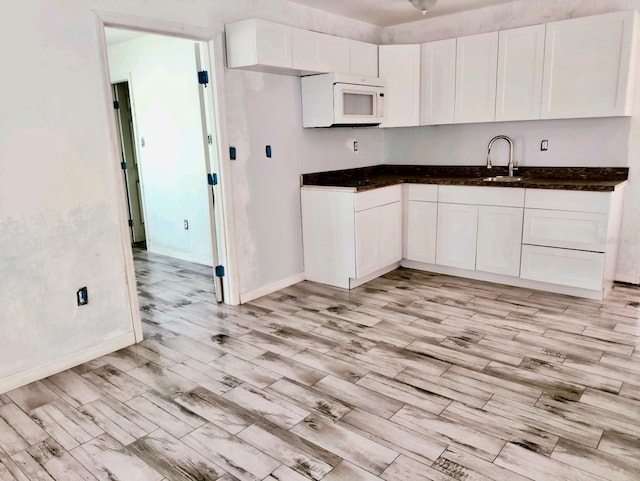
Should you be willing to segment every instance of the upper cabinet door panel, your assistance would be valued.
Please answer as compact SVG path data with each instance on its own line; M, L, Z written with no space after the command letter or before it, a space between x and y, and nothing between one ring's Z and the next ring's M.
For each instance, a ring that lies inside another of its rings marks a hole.
M545 34L545 25L535 25L528 27L519 28L499 32L498 71L497 86L496 113L496 121L507 121L539 119L541 104L544 56Z
M456 80L455 123L490 122L494 121L495 117L497 67L498 47L498 31L490 33L457 38Z
M226 43L228 68L256 66L257 67L292 68L292 52L291 39L292 31L291 27L257 19L250 19L226 25Z
M555 22L547 24L544 69L542 118L569 118L631 115L633 84L635 71L634 36L633 32L637 21L637 15L633 10Z
M420 45L384 45L379 47L379 76L385 80L386 85L385 108L385 120L380 127L392 127L415 126L419 125L420 107Z
M350 73L350 47L348 39L333 36L305 30L293 28L292 31L292 41L293 67L304 73L320 73L335 72Z
M421 86L420 95L421 99L420 120L420 125L452 124L454 120L456 71L456 38L447 40L426 43L421 46Z
M350 74L369 76L372 77L378 77L378 45L352 40L350 42Z

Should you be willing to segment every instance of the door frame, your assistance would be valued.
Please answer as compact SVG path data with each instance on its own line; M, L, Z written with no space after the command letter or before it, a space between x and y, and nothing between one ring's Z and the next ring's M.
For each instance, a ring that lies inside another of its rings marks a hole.
M229 147L226 119L225 85L224 78L224 32L220 30L181 24L154 19L98 10L94 10L96 35L99 49L99 60L102 68L104 108L104 117L107 121L111 148L109 159L116 191L117 208L120 227L120 238L125 266L125 275L129 293L129 300L136 342L143 340L133 257L125 201L120 165L117 161L122 155L115 124L113 120L113 105L106 39L104 29L108 27L130 29L188 39L207 43L209 52L210 84L213 104L210 108L214 115L217 141L217 165L211 166L218 169L219 184L213 188L216 195L217 193L214 230L218 226L218 246L212 246L218 249L219 259L225 267L225 275L222 280L226 304L235 305L240 304L237 259L235 244L235 227L232 204L232 191L230 179L231 168L229 156L225 155Z

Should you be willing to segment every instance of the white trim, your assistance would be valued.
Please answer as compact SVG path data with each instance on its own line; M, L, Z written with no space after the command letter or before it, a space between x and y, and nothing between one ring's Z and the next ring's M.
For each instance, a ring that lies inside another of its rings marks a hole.
M170 249L158 248L152 245L147 244L147 252L168 257L196 264L203 265L208 267L213 268L210 262L203 262L202 260L189 257L184 255L184 253Z
M378 270L372 273L357 279L351 278L349 280L349 289L353 289L362 285L372 280L390 272L401 266L400 262L397 262L384 268Z
M136 339L133 333L126 334L100 344L68 355L54 361L13 374L0 380L0 394L1 394L76 366L83 363L111 353L136 343Z
M243 304L272 293L298 283L304 281L306 277L304 272L303 272L264 286L257 289L240 294L240 302Z
M223 279L225 304L236 305L240 303L238 267L234 242L235 232L232 205L232 196L230 160L226 154L228 150L224 80L224 31L213 28L206 28L101 10L93 10L96 17L98 42L100 47L100 58L106 81L105 86L110 88L111 82L110 78L106 43L104 32L104 27L126 28L206 42L209 46L209 63L213 72L212 81L215 121L217 131L220 165L219 176L220 180L221 202L216 203L221 206L222 215L216 216L216 222L222 222L224 234L222 239L218 238L220 246L220 262L224 265L227 274ZM129 283L134 322L137 340L142 340L142 333L138 308L137 292L135 288L135 272L131 272L131 277L127 267L127 278ZM127 242L125 246L125 264L129 264L129 256L133 267L131 244ZM115 142L115 127L109 123L111 134ZM113 158L120 147L116 142ZM127 220L121 221L122 227L128 227ZM148 243L153 241L147 237ZM114 166L118 164L114 160Z
M636 277L631 275L620 274L616 274L615 279L615 281L631 284L636 285L640 285L640 277Z
M122 153L115 122L108 120L108 130L111 141L111 150L108 156L110 160L113 179L116 189L118 219L120 230L120 237L125 274L125 282L129 294L128 298L133 332L135 337L135 342L143 341L143 336L134 265L130 234L128 223L128 207L125 201L126 195L121 177L121 168L117 159L122 159ZM99 49L98 53L103 77L107 81L103 82L103 95L107 120L113 115L113 100L109 69L107 48L104 30L104 23L97 15L95 20L96 32Z
M496 283L506 285L562 294L572 296L596 300L602 300L610 290L611 286L610 284L604 286L603 290L592 290L535 281L497 274L469 270L419 262L403 259L401 262L402 267L448 275Z

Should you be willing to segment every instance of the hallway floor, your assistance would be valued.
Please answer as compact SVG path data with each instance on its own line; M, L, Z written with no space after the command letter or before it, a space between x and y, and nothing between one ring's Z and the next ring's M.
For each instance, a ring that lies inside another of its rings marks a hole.
M66 481L260 480L269 481L465 481L551 481L640 480L640 288L617 286L604 303L409 270L402 268L350 292L305 282L236 308L214 304L211 269L136 250L135 258L145 338L144 342L0 396L0 481Z

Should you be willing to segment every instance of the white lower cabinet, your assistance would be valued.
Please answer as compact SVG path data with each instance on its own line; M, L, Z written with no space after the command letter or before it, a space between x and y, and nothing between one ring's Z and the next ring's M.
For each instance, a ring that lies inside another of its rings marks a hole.
M440 203L438 207L436 264L446 266L472 270L475 269L476 251L476 240L478 216L478 206L462 204L450 204Z
M402 203L401 186L397 185L358 193L344 189L312 188L303 188L301 192L305 273L308 280L344 288L355 287L362 278L397 264L402 259Z
M591 290L600 290L603 286L603 278L605 262L605 254L575 250L527 245L523 245L521 277L525 279Z
M436 263L436 239L438 208L438 204L434 202L410 201L408 202L407 223L406 256L409 260L427 263Z
M612 286L615 269L624 190L622 186L611 192L594 192L494 187L409 184L381 188L359 193L339 188L302 188L303 239L306 276L308 280L350 289L394 267L401 261L407 267L596 299L602 299Z
M521 244L523 220L523 209L510 207L480 206L478 214L477 247L475 270L517 277L520 271Z
M356 278L361 278L392 264L399 262L402 257L402 205L399 198L393 202L369 208L355 213L356 272Z

